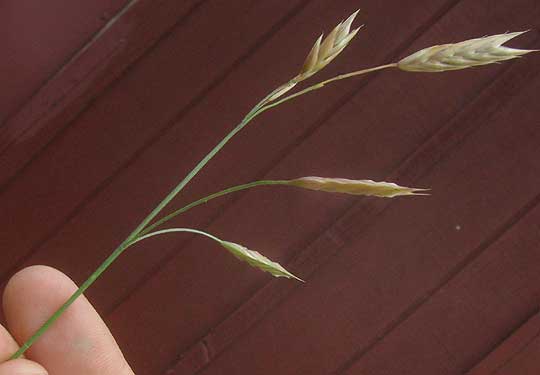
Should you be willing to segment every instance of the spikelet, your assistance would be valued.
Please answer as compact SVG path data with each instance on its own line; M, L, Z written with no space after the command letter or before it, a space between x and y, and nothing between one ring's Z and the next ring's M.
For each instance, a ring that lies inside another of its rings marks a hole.
M346 20L341 22L329 33L327 37L323 39L323 34L316 41L304 62L301 70L296 78L297 82L307 79L322 69L332 61L349 43L354 37L362 26L359 27L351 31L351 26L359 11L359 10L350 15Z
M246 262L253 267L258 268L263 271L269 272L271 274L276 277L281 277L292 278L302 282L304 281L288 271L278 263L272 261L261 254L236 243L225 241L221 241L220 244L226 249L239 259Z
M274 90L265 100L268 102L275 100L296 86L300 82L310 77L322 69L332 61L349 43L354 37L362 26L351 31L351 26L359 11L358 9L344 21L340 22L330 33L324 40L322 34L316 41L308 55L300 71L293 79Z
M524 50L501 46L506 42L522 34L527 31L501 34L468 40L457 43L451 44L438 45L423 49L403 59L397 63L398 68L406 71L427 72L442 72L442 71L463 69L475 66L484 65L515 58L533 51L534 50Z
M307 177L303 177L289 181L289 185L314 190L336 193L343 193L355 195L359 195L383 197L390 198L405 195L427 195L424 193L420 193L428 189L411 188L400 186L394 183L382 182L377 182L370 180L354 180L339 178Z

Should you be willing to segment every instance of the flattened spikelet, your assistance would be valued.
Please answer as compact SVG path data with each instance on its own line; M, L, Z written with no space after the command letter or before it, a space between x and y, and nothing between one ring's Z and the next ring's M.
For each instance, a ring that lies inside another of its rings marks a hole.
M361 27L351 30L351 26L359 11L359 10L350 15L346 20L341 22L323 39L323 34L318 38L307 56L300 72L294 79L298 82L307 79L322 69L332 61L349 43L354 37Z
M491 64L497 62L516 58L534 51L518 49L502 46L506 42L524 33L524 31L501 34L468 40L462 42L450 44L438 45L423 49L399 61L397 65L400 69L407 71L426 72L442 72L442 71L463 69L475 66Z
M342 193L356 195L373 196L391 198L404 195L425 195L426 189L412 188L400 186L394 183L382 182L377 182L370 180L353 180L341 178L303 177L293 180L288 181L290 185L307 189L335 193Z
M288 271L278 263L272 261L258 252L249 249L241 245L231 242L225 241L221 241L221 245L239 259L246 262L250 265L263 271L268 272L275 277L281 277L292 278L302 282L304 281Z

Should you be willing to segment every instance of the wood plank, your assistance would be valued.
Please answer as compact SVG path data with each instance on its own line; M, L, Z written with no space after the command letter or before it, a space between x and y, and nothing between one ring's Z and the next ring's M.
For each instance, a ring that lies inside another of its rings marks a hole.
M350 374L364 373L377 374L391 373L397 369L404 374L431 373L452 374L463 374L503 340L538 310L540 255L537 244L539 239L538 222L540 215L540 194L530 204L526 205L519 216L516 225L504 233L491 245L486 246L481 255L453 279L445 285L413 315L366 353L345 373ZM505 360L515 357L515 366L519 368L518 351L524 350L522 359L526 360L530 351L539 350L530 336L538 333L538 326L531 325L530 329L522 327L509 342L507 347L503 342L499 358L495 353L492 358L481 364L473 374L525 374L534 372L518 372L503 370ZM532 204L534 210L525 214ZM396 359L388 364L390 357ZM500 372L491 365L496 365Z
M151 280L141 293L131 297L126 306L120 307L121 312L113 314L113 324L119 324L127 341L129 325L140 326L139 337L143 337L146 323L155 331L159 321L167 320L167 330L164 334L170 337L171 345L179 345L180 336L197 327L203 319L217 319L211 316L226 304L225 309L229 311L254 289L249 283L252 277L261 277L224 255L217 255L214 247L204 248L204 242L198 241L180 253L155 280ZM231 239L242 239L247 244L266 251L277 259L286 259L319 227L331 221L346 202L342 201L333 206L326 196L314 201L312 197L304 199L298 194L279 191L279 195L271 197L268 192L250 193L247 200L210 227L213 232ZM379 161L380 165L374 165L373 160L351 152L371 145L395 124L393 116L398 116L399 108L386 118L379 115L377 125L364 129L361 134L354 134L358 126L351 118L366 118L372 121L374 103L380 100L380 95L368 100L367 95L351 103L350 112L325 124L325 129L300 152L287 159L267 176L274 177L288 176L300 170L312 171L317 168L308 157L318 152L330 156L331 152L338 154L329 161L318 159L318 163L333 163L332 168L340 169L350 176L355 168L366 176L370 167L377 170L392 167L385 165L402 159L405 152L396 145L395 139L403 139L403 133L394 134L395 138L391 141L395 154ZM334 139L349 143L346 149L335 151L323 144ZM173 293L178 300L161 302L155 292L157 287L162 294ZM390 96L389 102L394 103L403 98L402 91L411 91L404 84L399 91ZM390 76L386 82L381 76L380 90L388 89L397 76ZM194 286L193 275L211 275L214 280L198 280ZM253 208L262 205L266 218L253 214ZM129 311L141 311L134 321L127 322ZM235 163L229 163L227 168L219 165L222 174L235 168ZM315 224L305 221L306 211L314 218ZM175 319L180 314L185 315L187 321L182 322ZM338 165L340 158L351 160L344 165ZM425 138L425 134L416 134L418 143ZM160 347L164 347L166 338L160 335ZM246 140L245 148L249 142L256 145L256 138ZM448 98L440 104L443 111ZM464 87L471 83L469 75ZM371 109L358 112L359 107ZM352 159L364 159L366 164ZM148 338L140 341L152 340L148 331ZM163 244L159 243L154 248L161 248ZM433 124L426 116L426 123ZM381 132L370 135L376 129ZM156 307L148 310L148 304ZM217 170L210 175L218 176ZM404 106L411 106L408 100ZM352 141L346 137L356 137ZM133 350L141 350L134 345ZM408 144L402 148L412 147ZM335 134L347 135L341 137Z
M536 334L537 337L518 355L498 370L495 374L501 375L505 374L514 375L531 375L538 374L540 367L538 359L538 355L540 354L540 340L538 340L538 330Z
M79 50L127 4L128 0L106 0L84 1L51 0L45 5L39 2L24 0L5 0L0 5L0 43L3 57L0 61L0 80L2 87L0 94L0 125L27 100Z
M314 275L308 275L308 284L281 292L289 297L273 306L264 306L267 301L259 299L260 307L269 310L259 321L216 357L201 374L251 373L310 374L327 374L336 371L353 356L400 323L409 313L408 309L414 308L427 298L432 290L456 267L467 261L491 234L498 231L524 206L537 197L540 164L534 157L540 141L533 95L540 85L538 70L531 77L528 72L531 67L521 70L523 90L492 116L485 117L481 108L475 107L474 112L457 120L476 130L456 148L452 155L439 161L418 183L432 187L436 195L426 200L392 202L368 228L350 227L343 235L336 225L327 236L347 244ZM323 239L310 250L321 253L330 250L331 241ZM313 263L313 251L301 256L309 268ZM306 276L299 266L291 268ZM213 334L205 339L212 346ZM421 170L426 170L426 165L416 165ZM509 123L521 124L510 128Z
M163 181L168 178L172 182L175 178L175 172L183 162L181 158L182 156L182 137L186 137L186 132L179 128L171 139L164 141L154 148L156 152L145 158L144 169L136 169L130 170L128 177L119 184L115 190L117 195L121 197L131 206L144 203L141 193L148 192L148 190L153 190L151 194L162 194L164 187ZM222 102L223 93L230 92L230 88L238 84L238 82L246 82L246 87L248 82L257 82L257 89L262 93L265 87L259 86L262 82L258 82L253 78L261 75L261 71L267 64L268 56L275 55L276 47L283 44L283 41L288 39L287 36L294 35L302 35L302 38L309 39L306 44L312 42L313 35L317 35L314 29L323 23L321 20L313 21L317 17L328 17L329 14L334 14L337 20L342 14L342 10L335 7L330 4L321 2L310 6L309 11L306 16L298 16L296 22L274 38L270 47L264 49L265 53L257 58L257 65L259 70L246 70L248 74L241 76L232 76L221 88L222 91L211 98L205 106L197 109L197 113L189 117L189 122L193 129L201 130L200 118L204 118L205 114L209 108L215 107L215 103ZM161 255L161 251L147 252L142 252L129 255L130 265L122 268L130 271L115 274L112 272L105 277L112 277L116 278L117 282L106 280L95 287L104 288L99 290L95 289L92 296L94 300L109 298L114 290L121 294L125 293L125 285L130 286L126 281L133 283L133 280L137 280L135 276L138 274L137 269L142 270L148 269L150 263L157 257ZM87 274L88 265L82 258L91 259L94 263L100 259L96 255L104 255L107 249L104 245L101 251L101 246L94 247L96 243L85 244L81 243L79 231L73 227L69 231L63 232L68 234L71 238L67 241L76 241L78 249L82 248L78 246L88 246L86 251L79 251L76 256L82 265L69 265L65 255L66 249L74 248L67 244L66 239L57 239L63 243L54 241L50 248L50 252L47 257L41 258L50 264L50 254L53 252L59 252L58 261L61 262L62 269L75 269L80 267L80 274L83 275ZM187 326L185 330L177 330L182 337L175 336L173 346L166 348L160 344L162 356L168 355L170 359L174 359L178 351L178 347L181 348L191 344L200 334L205 332L207 326L210 326L220 319L223 313L225 314L238 303L237 300L243 296L236 295L230 304L222 305L219 310L212 311L209 324L204 315L200 315L197 319L198 323ZM88 209L88 216L78 222L77 227L82 224L82 228L86 229L93 227L100 231L95 233L103 233L102 217L108 217L114 211L109 211L104 215L104 211L97 211L104 209L109 210L113 208L110 204L111 200L110 195L106 195L100 202L93 203ZM304 108L301 112L297 112L297 108L291 108L289 114L289 118L299 119L309 113L313 115L310 119L317 125L319 121L316 116L320 117L324 116L325 108L321 107L315 114L313 110L313 102L306 101ZM236 169L238 159L244 156L236 154L231 159L225 155L224 161L216 160L214 164L216 169L210 176L223 177L223 171ZM264 150L259 150L264 157L263 161L271 166L273 159L285 150L287 152L287 145L280 146L280 149L274 151L275 145L269 144L265 144L257 147L259 148L264 147ZM240 293L246 294L243 290L247 290L248 295L252 293L254 282L260 283L261 279L258 275L254 278L252 273L240 265L240 271L239 275L245 280L251 279L251 284L247 283L245 288L239 289ZM389 35L384 37L388 45L395 48L400 46L406 36L401 29L391 30ZM411 8L410 12L415 12L416 15L422 15L422 19L429 20L436 5L441 6L441 3L428 2L421 7ZM262 135L272 128L253 128L251 132L256 132L251 137L246 140L239 139L240 145L235 147L235 143L230 147L243 148L250 143L254 144L254 140L261 139L266 136ZM371 49L374 50L378 42L375 35L380 34L380 30L384 28L384 20L380 19L380 26L376 27L371 31L372 37L366 36L364 43L368 43L366 55ZM273 122L280 127L275 130L275 137L279 137L279 134L291 133L291 129L290 123L283 121L288 117L279 117L280 121L275 121L276 117L267 121L267 123ZM418 17L411 16L406 18L396 14L395 16L395 23L399 25L402 19L406 22L403 26L406 29L414 31L417 26ZM206 147L212 144L214 139L201 139L193 138L185 140L186 144L195 145L200 153L204 152ZM450 117L453 109L459 108L461 101L455 101L455 107L448 108L448 100L441 98L441 116ZM143 190L137 190L140 183L134 184L133 176L140 176L143 175L147 176L145 182L154 184L155 189L149 189L147 185ZM246 174L239 176L233 176L229 173L230 182L234 182L238 178L242 179L249 178L249 174L253 173L257 173L256 166L249 164L245 171L239 171ZM296 130L294 129L296 136L291 143L294 144L313 123L308 122L304 124L299 123ZM370 63L375 63L379 60L383 60L388 51L380 50L374 56L370 53L369 59ZM162 158L162 160L168 160L167 165L163 167L168 169L170 173L162 169L157 173L155 166L155 162L156 158ZM381 4L373 2L370 9L372 14L382 12ZM311 36L309 33L299 33L296 31L300 24L306 28L311 27L313 31ZM224 108L220 116L229 116L231 119L238 114L238 106L235 111L230 113ZM158 366L160 358L157 356L155 360L144 360L149 362L140 366ZM342 90L337 90L333 92L336 101L345 94ZM192 156L187 154L187 158L194 158L186 161L186 167L198 157L196 154ZM483 76L483 80L489 80L495 73L493 71ZM105 238L105 234L96 236L96 241L101 241ZM139 207L125 207L133 213L132 209L142 209ZM213 254L215 254L215 248L211 247L207 249ZM228 278L230 269L221 275ZM382 91L387 83L383 83L378 89ZM141 355L136 355L140 359L154 357L154 356L145 357ZM154 197L150 197L146 204L151 204ZM252 152L253 146L246 148L247 152ZM125 198L126 194L135 194L128 199ZM398 91L393 94L397 97L402 96ZM284 53L289 53L290 49L285 48ZM317 205L312 200L308 205ZM122 211L129 218L131 214ZM351 127L352 125L349 121L346 127ZM349 108L356 108L357 103ZM290 63L295 66L295 60ZM481 79L476 84L481 85ZM299 51L298 54L306 52L304 51ZM131 260L136 258L137 263ZM357 66L356 61L351 62ZM172 248L173 244L166 246ZM426 116L425 121L430 121ZM297 61L301 61L301 55ZM463 96L460 100L466 100ZM370 103L376 103L375 99ZM188 120L184 117L184 123ZM208 189L204 185L202 189ZM96 254L100 251L104 254ZM221 268L218 263L215 266ZM215 137L219 136L216 131ZM169 334L174 331L168 330ZM242 80L237 79L244 76ZM235 260L234 267L237 267ZM442 85L442 80L438 82ZM354 165L349 165L352 169ZM113 209L118 210L118 206ZM275 238L276 243L279 238ZM40 262L40 257L36 259ZM150 344L145 347L150 348ZM226 261L230 262L229 257ZM216 126L211 123L210 126ZM315 223L314 227L319 224ZM35 257L32 261L36 261ZM147 338L142 339L147 341ZM283 69L288 68L284 66ZM424 97L427 98L429 94Z
M176 25L181 25L201 1L193 0L179 2L174 0L141 0L131 2L104 27L102 31L77 54L28 101L22 109L5 121L0 131L0 186L6 187L19 170L31 163L54 137L58 135L105 90L139 58L165 35Z
M540 373L540 364L538 360L540 356L540 314L537 313L514 332L495 349L479 362L467 375L519 374L523 375ZM522 258L523 249L521 247L515 255L517 259ZM526 249L528 253L532 251L537 247L536 243L532 244ZM521 288L531 289L530 280L527 281L530 285L522 285ZM527 229L525 233L526 238L531 236L530 229ZM538 268L538 262L530 264ZM524 277L519 277L522 281L526 280ZM518 240L523 243L523 237ZM523 297L523 293L519 293L520 297ZM504 257L508 260L508 254ZM515 265L512 270L516 271ZM513 292L517 288L512 288ZM515 232L516 228L511 231ZM533 226L537 223L532 223Z
M6 225L0 244L5 251L5 261L0 266L0 272L4 273L31 251L34 246L44 241L70 218L82 203L98 189L113 174L126 165L138 150L162 131L177 114L192 105L192 101L204 93L212 82L225 74L263 37L284 14L294 8L300 1L283 2L272 1L253 6L248 12L240 12L246 3L235 2L234 6L223 7L223 2L206 3L199 7L185 25L177 28L102 97L44 151L0 196L1 222ZM226 31L216 34L214 30L206 28L208 21L218 28L225 24L229 25ZM258 12L264 14L272 8L274 12L260 21L253 16ZM205 64L200 62L214 59L215 63ZM142 211L131 219L138 221ZM207 40L207 44L199 43L200 38Z
M135 181L136 180L132 180L130 181L131 185L123 185L124 188L131 189L132 187L133 181ZM461 102L466 100L462 97L463 98L458 99L459 103L458 104L462 104L463 103ZM364 168L364 172L367 172L369 168L366 165ZM450 111L444 113L444 115L447 115L451 113L451 110L448 110ZM491 76L486 73L485 77L483 78L490 77ZM352 163L350 166L351 169L348 170L349 173L352 169ZM132 196L138 198L137 194ZM79 243L80 241L80 235L78 235ZM480 84L477 84L479 85L474 87L477 88L480 86ZM420 135L425 136L425 132ZM260 236L260 233L256 233L256 235ZM66 247L62 250L65 252ZM333 161L337 163L337 159ZM442 86L442 79L441 81L441 88ZM80 273L83 274L85 270ZM132 271L132 269L128 269L130 270L131 273ZM232 163L230 164L234 166L234 164ZM107 202L106 200L102 202ZM229 84L232 86L232 83ZM469 97L466 98L470 98L470 95ZM230 160L233 161L235 160ZM172 166L172 161L171 164ZM128 181L130 180L125 180ZM91 207L94 208L96 207ZM250 219L245 219L248 220ZM373 101L372 103L374 103ZM457 107L457 103L456 106ZM431 128L430 130L432 130ZM456 91L457 93L457 90ZM232 167L231 168L232 170ZM213 252L213 249L212 250Z
M264 92L263 81L254 79L266 68L267 60L281 46L282 53L289 54L293 44L300 44L294 40L283 46L284 41L290 39L289 35L300 35L312 42L315 27L319 28L321 21L316 18L332 14L338 19L342 12L331 5L322 3L312 5L306 18L298 16L297 23L290 25L263 48L248 68L231 75L208 100L195 108L193 114L183 118L182 123L177 124L169 137L162 139L143 159L132 166L114 185L86 207L78 219L74 221L52 241L46 244L46 249L36 254L29 262L48 262L67 270L79 281L88 274L89 264L95 264L105 257L107 253L139 220L140 213L149 210L155 203L178 178L178 169L189 169L214 143L223 134L223 130L216 131L214 123L208 122L206 129L202 129L201 121L211 109L221 105L222 99L239 81L247 91L255 89L260 96ZM313 112L313 102L305 101L300 112L294 107L284 108L283 112L272 118L267 119L265 123L276 123L277 127L254 127L244 134L245 139L238 139L236 149L245 149L245 154L224 155L213 162L213 178L223 176L223 171L236 169L237 162L251 153L254 142L272 131L270 137L280 137L287 132L294 137L286 144L263 144L264 150L256 155L260 163L254 162L241 171L241 175L228 174L227 179L219 184L230 184L251 178L263 169L272 165L274 159L291 147L325 115L325 107ZM140 259L138 254L130 255L131 266L141 272L151 268L152 263L161 259L166 252L148 252L140 251ZM123 294L136 283L138 271L131 275L115 275L112 284L118 286L118 293ZM230 111L222 110L218 115L232 121L247 104L232 102ZM110 309L118 295L112 295L109 287L95 294L101 303L106 298L104 305ZM71 249L77 243L81 265L74 265L65 256L66 249ZM211 219L215 206L200 216L200 211L188 218L201 222ZM84 232L95 231L95 243L81 243L80 230ZM395 47L403 40L403 33L397 30L386 38ZM344 96L343 90L330 92L325 100L337 102ZM108 231L103 229L103 217L114 223L113 217L118 218L118 226ZM314 116L305 119L313 121L300 122L291 130L287 116L294 122L309 114ZM208 191L209 186L203 186L198 190L188 192L187 199L200 195L204 190ZM371 63L381 62L386 52L370 55ZM431 8L414 10L429 18ZM290 67L278 65L279 71L284 76ZM183 150L190 147L197 148L190 154L186 156ZM365 38L371 41L367 48L376 46L377 40ZM206 132L196 138L192 134L202 130ZM294 33L299 27L305 28L305 33ZM300 62L305 51L297 51ZM156 170L156 160L160 160L161 168ZM412 21L407 21L411 30L414 26ZM142 182L140 176L146 176ZM294 60L290 65L297 65ZM173 242L171 248L178 242Z

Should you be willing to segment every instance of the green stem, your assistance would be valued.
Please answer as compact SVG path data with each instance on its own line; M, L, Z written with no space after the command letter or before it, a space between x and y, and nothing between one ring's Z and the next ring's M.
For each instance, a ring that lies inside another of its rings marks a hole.
M241 130L254 118L261 113L260 109L262 106L275 91L275 90L255 105L252 109L237 126L220 141L193 169L151 212L109 256L72 295L17 351L9 359L16 359L22 356L27 349L54 323L73 302L88 289L103 272L127 249L133 240L135 240L140 233L161 211L191 180L223 147L229 140Z
M84 293L88 288L108 267L129 245L125 240L98 268L60 308L36 331L11 357L10 359L16 359L23 355L23 354L62 314L78 297Z
M139 236L143 236L166 222L179 215L199 205L206 203L211 200L222 196L231 193L247 189L258 186L271 185L285 185L289 182L285 180L258 180L250 183L234 186L212 194L204 197L193 202L177 210L158 220L144 229L144 230L140 232ZM140 237L137 237L137 241Z
M198 234L209 238L220 243L224 241L206 232L194 229L188 228L170 228L168 229L161 230L142 235L141 235L136 239L131 242L128 247L129 247L145 239L159 235L164 234L178 232L186 232Z
M168 203L178 195L181 191L212 158L222 149L225 144L249 123L254 118L267 110L299 96L321 88L327 84L332 82L375 71L397 66L395 64L390 64L353 72L337 76L309 87L296 93L275 101L271 102L270 99L274 93L282 87L282 85L268 95L256 105L252 109L237 126L220 141L193 169L143 220L130 234L89 277L79 288L11 357L10 359L15 359L21 357L26 350L50 327L77 298L85 292L106 269L135 241L139 241L142 237L138 237L149 223L157 216ZM197 201L192 203L200 204L204 202ZM229 191L222 194L226 194L233 191ZM159 220L157 223L162 224Z
M257 114L259 114L269 109L279 105L285 102L310 92L321 88L330 83L341 80L357 76L384 69L396 67L397 65L396 63L388 64L366 69L356 71L336 76L327 80L320 82L288 96L284 97L269 104L265 105L259 110Z

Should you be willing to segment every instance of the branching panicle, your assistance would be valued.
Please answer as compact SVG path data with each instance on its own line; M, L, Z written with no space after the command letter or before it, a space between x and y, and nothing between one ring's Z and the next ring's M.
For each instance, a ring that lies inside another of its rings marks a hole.
M12 355L11 359L19 358L64 313L127 248L144 239L167 233L180 232L188 232L203 235L216 241L235 256L251 265L278 277L285 277L301 280L279 264L272 261L261 254L238 244L222 240L208 233L199 230L187 228L172 228L151 232L157 227L176 216L196 206L215 198L234 192L261 185L286 185L327 192L384 197L393 197L405 195L426 195L426 189L403 187L392 183L367 180L353 180L338 178L306 177L290 180L263 180L229 188L200 199L152 223L161 212L229 141L255 118L264 112L281 104L310 92L321 89L327 84L385 69L397 67L404 71L427 72L438 72L468 68L474 66L490 64L519 57L533 51L510 48L501 45L524 32L508 33L467 40L459 43L439 45L423 49L397 62L341 74L303 89L293 94L280 98L298 83L309 78L321 70L340 54L356 35L361 27L351 30L352 24L359 11L357 11L340 23L324 38L322 34L315 42L307 56L299 73L290 80L271 92L252 108L245 116L178 184L142 221L62 306Z

